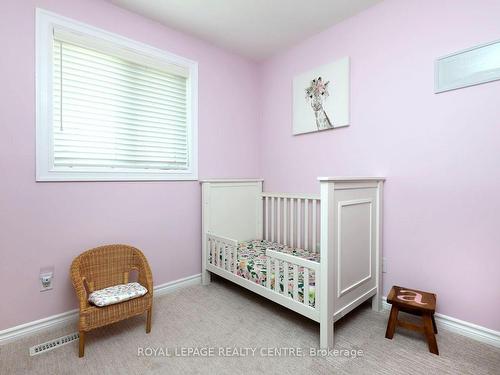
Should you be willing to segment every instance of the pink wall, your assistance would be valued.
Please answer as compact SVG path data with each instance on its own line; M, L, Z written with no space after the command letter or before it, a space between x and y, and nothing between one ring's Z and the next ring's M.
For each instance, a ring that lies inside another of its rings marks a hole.
M0 43L2 50L0 61L0 122L2 133L0 139L0 279L2 285L12 285L3 290L0 308L0 330L76 308L76 301L68 276L70 262L82 250L101 244L119 242L134 244L143 250L151 262L156 285L200 273L200 187L198 182L35 183L35 7L40 7L199 61L199 163L200 177L258 176L258 164L255 154L257 142L257 68L255 64L198 40L166 28L100 0L62 0L18 1L10 0L2 3L0 27ZM54 291L39 293L38 270L46 265L55 265ZM235 89L227 90L229 81Z
M14 286L3 291L0 313L0 330L77 307L67 274L71 259L84 249L103 243L126 242L142 248L152 264L156 285L200 272L200 190L198 182L35 183L34 8L38 6L199 61L199 85L200 177L265 177L266 191L318 192L318 175L387 175L384 240L388 269L384 282L386 291L394 283L438 292L439 312L500 331L499 299L500 287L500 234L497 216L500 204L495 195L500 189L500 82L433 95L433 62L436 57L500 37L500 3L495 0L388 0L258 65L99 0L15 0L3 2L0 26L0 106L0 282ZM351 127L316 134L291 136L291 82L293 75L346 55L351 56L352 70ZM38 293L38 273L41 266L55 265L56 276L54 291ZM233 83L234 90L227 90L228 81Z
M438 293L438 312L500 331L500 236L499 223L500 201L497 196L500 189L500 81L437 95L433 94L433 62L436 57L500 38L500 2L496 0L387 0L274 57L261 66L260 104L262 108L261 149L261 173L265 179L265 190L318 192L317 175L387 175L385 202L384 254L389 264L384 281L385 293L393 283ZM296 136L291 136L292 106L291 82L294 75L347 55L351 57L351 126L327 132Z

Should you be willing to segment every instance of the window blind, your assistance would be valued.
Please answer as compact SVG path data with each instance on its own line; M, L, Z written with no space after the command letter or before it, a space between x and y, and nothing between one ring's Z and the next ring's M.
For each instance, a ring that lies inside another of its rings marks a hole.
M139 63L132 59L128 59L61 38L54 34L53 57L53 161L56 168L95 169L171 170L180 171L188 169L190 164L188 115L187 76Z

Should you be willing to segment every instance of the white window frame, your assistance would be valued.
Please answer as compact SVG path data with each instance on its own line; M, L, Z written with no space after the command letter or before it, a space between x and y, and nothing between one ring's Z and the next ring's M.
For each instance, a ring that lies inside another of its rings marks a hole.
M36 13L36 181L126 181L149 180L198 180L198 63L180 56L171 53L71 19L37 8ZM171 65L176 65L188 69L189 75L187 81L188 129L187 133L189 160L189 169L185 171L173 171L146 169L113 168L113 171L100 171L90 168L80 168L76 171L69 168L55 168L53 164L53 153L52 88L52 67L53 31L54 27L61 27L76 33L95 38L114 44L116 47L131 50L136 54L144 55L146 60L151 59Z

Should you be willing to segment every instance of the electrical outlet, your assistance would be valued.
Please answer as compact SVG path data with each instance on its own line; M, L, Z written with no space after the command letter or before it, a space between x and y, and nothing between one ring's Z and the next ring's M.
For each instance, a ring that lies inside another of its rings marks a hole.
M383 257L382 260L382 271L383 273L387 273L387 261L385 257Z
M40 292L50 290L53 288L53 272L40 272L39 278L40 282Z

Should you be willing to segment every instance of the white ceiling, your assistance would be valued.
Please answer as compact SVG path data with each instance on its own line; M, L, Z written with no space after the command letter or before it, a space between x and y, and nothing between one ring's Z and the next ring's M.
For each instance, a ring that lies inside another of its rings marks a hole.
M382 0L110 0L115 4L160 22L168 26L208 41L219 46L255 60L261 60L273 54L323 30Z

